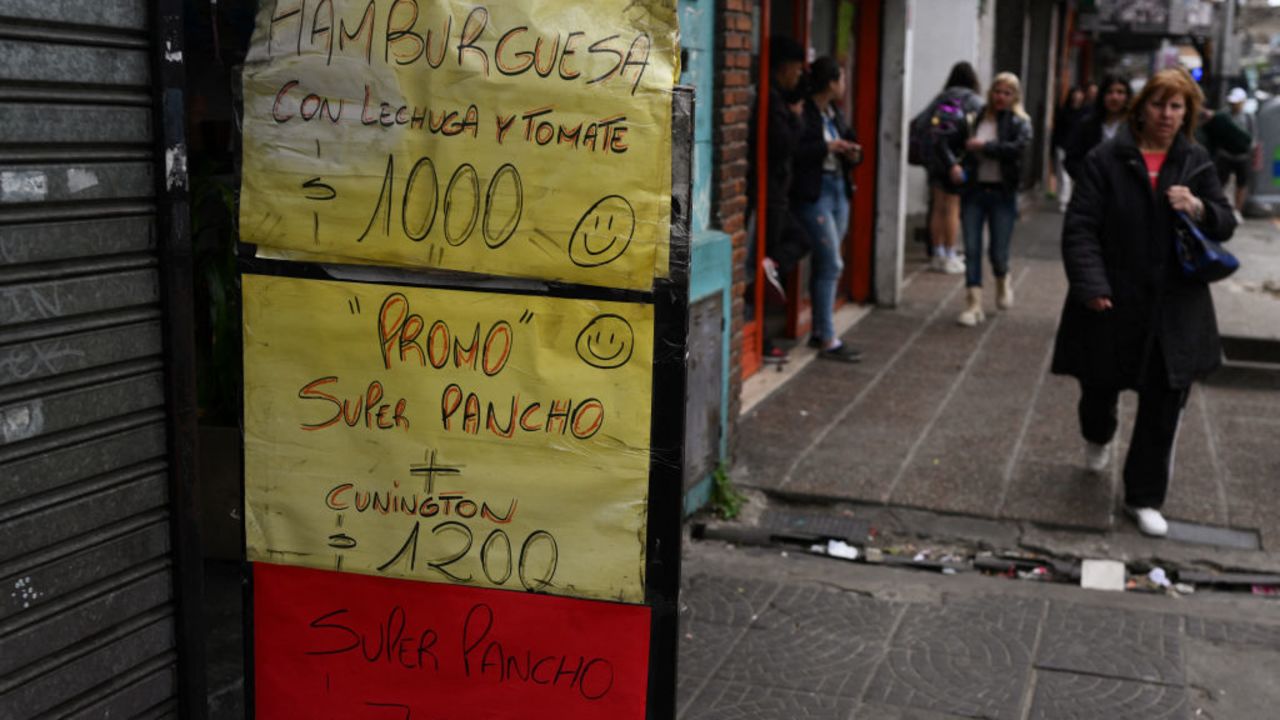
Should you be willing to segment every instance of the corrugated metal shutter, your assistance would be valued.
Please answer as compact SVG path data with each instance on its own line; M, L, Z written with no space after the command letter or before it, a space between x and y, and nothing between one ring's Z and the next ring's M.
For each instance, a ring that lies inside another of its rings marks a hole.
M168 463L163 298L158 249L152 47L149 3L143 0L0 0L0 718L57 717L157 717L174 714L178 689L176 612Z

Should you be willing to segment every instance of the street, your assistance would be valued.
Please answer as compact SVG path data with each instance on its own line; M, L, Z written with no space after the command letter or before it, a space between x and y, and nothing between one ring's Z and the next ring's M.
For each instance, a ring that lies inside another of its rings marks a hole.
M1280 475L1280 407L1274 402L1280 379L1274 368L1233 362L1193 392L1182 426L1167 511L1172 523L1170 539L1145 539L1121 512L1120 461L1099 477L1082 469L1074 381L1047 373L1054 332L1066 285L1057 247L1061 214L1026 211L1014 238L1017 306L972 330L955 325L962 281L954 276L915 271L899 308L874 310L843 336L868 355L860 366L812 362L744 415L733 478L751 499L741 518L728 524L709 519L707 535L766 547L706 540L685 547L680 708L684 718L1265 718L1280 695L1270 668L1280 666L1280 606L1216 572L1275 573L1280 567L1280 501L1269 484ZM1265 287L1280 269L1280 258L1266 252L1275 230L1270 222L1251 221L1237 233L1247 270L1218 289L1230 314L1218 313L1224 329L1276 328L1280 307ZM1133 581L1151 568L1210 583L1183 588L1194 593L1153 592L1145 579L1123 594L1079 589L1080 559L1123 561ZM843 528L861 550L858 563L811 555L803 544L778 539L807 532L804 525ZM975 558L1015 558L1045 570L992 578L973 570ZM1133 419L1134 397L1122 400L1118 459Z

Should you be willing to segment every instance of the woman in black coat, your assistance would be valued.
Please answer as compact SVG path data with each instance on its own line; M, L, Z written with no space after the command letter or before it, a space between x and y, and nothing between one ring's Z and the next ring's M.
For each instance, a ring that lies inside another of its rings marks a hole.
M1132 90L1128 80L1118 74L1110 74L1104 77L1100 86L1102 90L1096 100L1096 104L1091 112L1079 120L1077 126L1063 139L1065 154L1062 166L1071 178L1075 177L1084 158L1091 150L1106 140L1112 139L1120 127L1126 124L1132 97Z
M1124 472L1126 508L1146 535L1163 536L1168 526L1160 513L1171 474L1176 431L1192 383L1220 365L1221 347L1208 284L1182 277L1174 252L1174 226L1177 212L1186 213L1211 238L1225 242L1236 225L1207 152L1191 139L1202 98L1199 88L1183 69L1157 72L1136 100L1127 126L1086 156L1076 177L1076 187L1063 225L1062 250L1070 288L1060 321L1053 360L1053 372L1077 377L1081 386L1079 417L1086 446L1086 466L1101 472L1109 462L1119 392L1128 388L1139 393L1139 406Z

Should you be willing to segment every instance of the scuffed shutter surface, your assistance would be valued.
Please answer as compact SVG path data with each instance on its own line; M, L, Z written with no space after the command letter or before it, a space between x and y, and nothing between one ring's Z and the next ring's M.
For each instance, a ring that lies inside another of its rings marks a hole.
M160 293L156 243L150 45L147 3L142 0L0 0L0 718L73 717L162 717L173 713L176 688L173 586L168 503Z

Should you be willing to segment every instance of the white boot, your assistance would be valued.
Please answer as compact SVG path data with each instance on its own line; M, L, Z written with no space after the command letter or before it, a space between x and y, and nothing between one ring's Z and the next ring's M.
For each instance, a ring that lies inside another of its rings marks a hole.
M973 327L983 321L985 317L982 307L982 287L970 287L966 289L966 309L957 316L957 323L964 326Z
M998 308L1002 310L1008 310L1014 305L1014 297L1012 287L1012 283L1008 274L1004 276L996 278L996 303Z

